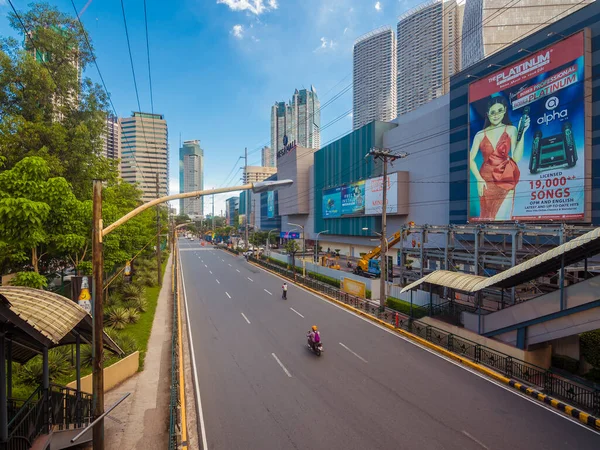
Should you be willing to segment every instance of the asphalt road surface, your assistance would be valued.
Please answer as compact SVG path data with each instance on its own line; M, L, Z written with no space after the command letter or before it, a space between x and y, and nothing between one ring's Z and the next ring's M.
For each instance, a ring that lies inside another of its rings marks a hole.
M286 301L281 298L281 279L247 263L243 258L209 246L201 247L199 242L180 239L180 254L203 416L205 437L210 450L361 449L510 449L589 449L600 450L600 435L566 417L446 360L396 335L291 284ZM321 331L324 353L319 358L307 348L305 335L313 324Z

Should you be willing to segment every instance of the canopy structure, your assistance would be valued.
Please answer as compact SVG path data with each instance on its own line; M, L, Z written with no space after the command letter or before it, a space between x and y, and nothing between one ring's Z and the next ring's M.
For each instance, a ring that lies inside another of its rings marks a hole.
M508 288L516 286L524 282L532 280L550 272L557 270L562 266L566 266L600 253L600 227L555 248L491 277L485 277L469 274L439 270L433 272L403 288L401 292L409 291L424 283L436 285L470 293L474 293L490 287Z
M76 303L63 296L47 291L24 287L10 286L0 286L0 327L10 338L14 345L12 349L12 357L15 362L24 363L34 356L41 353L44 347L51 348L69 344L76 344L78 334L83 342L92 343L92 317ZM106 349L118 354L124 354L118 345L104 332L104 345Z

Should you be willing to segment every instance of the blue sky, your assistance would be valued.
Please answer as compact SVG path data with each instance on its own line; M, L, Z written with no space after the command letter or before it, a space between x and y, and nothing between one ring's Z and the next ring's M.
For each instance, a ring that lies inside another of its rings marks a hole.
M276 101L288 100L296 88L315 86L322 104L351 83L353 41L359 36L382 25L396 26L397 16L418 4L419 0L177 0L169 1L147 0L150 51L155 112L164 114L169 127L171 193L178 192L178 153L180 134L182 140L200 139L205 152L205 188L218 187L224 184L237 159L248 146L250 165L260 165L260 146L270 143L270 107ZM95 47L98 63L118 114L127 117L137 106L125 35L120 0L74 0L77 10L85 9L81 17ZM142 110L150 111L150 95L142 0L124 0L125 8ZM321 127L352 108L352 90L321 111ZM351 130L351 116L323 130L320 142L325 143ZM0 0L0 36L13 35L6 17L10 7L7 0ZM64 12L74 13L70 0L50 1ZM227 195L222 195L215 201L215 213L220 213ZM25 10L31 0L12 0L18 10ZM94 80L99 80L95 67L89 67L86 74ZM240 173L226 185L239 184ZM211 202L204 202L207 214Z

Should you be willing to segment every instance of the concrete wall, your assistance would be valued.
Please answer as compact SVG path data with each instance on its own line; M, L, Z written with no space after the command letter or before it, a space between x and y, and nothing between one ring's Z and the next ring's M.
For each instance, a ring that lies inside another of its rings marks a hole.
M283 216L286 215L305 214L309 214L309 206L308 197L311 192L309 184L309 171L313 165L315 149L309 149L298 146L296 149L290 151L277 159L277 175L279 180L290 179L294 181L294 185L279 190L279 214Z
M544 368L549 368L551 364L552 347L548 345L531 350L520 350L515 347L499 341L479 335L473 332L460 327L448 324L429 317L423 317L420 321L444 330L448 332L485 346L513 357Z
M130 355L110 366L104 369L104 391L106 392L125 381L136 373L139 368L139 352L136 352ZM92 374L81 378L81 391L92 394ZM76 387L76 380L67 385L67 387L75 389Z
M413 221L418 224L442 225L448 223L449 211L448 203L449 199L448 187L449 173L448 169L449 147L448 119L449 113L449 94L432 101L409 113L400 116L391 122L399 125L383 134L383 146L397 153L404 152L408 153L408 157L399 160L394 163L394 170L408 171L410 175L410 181L406 187L408 194L408 213L406 217L389 216L388 223L390 230L397 228L409 221Z

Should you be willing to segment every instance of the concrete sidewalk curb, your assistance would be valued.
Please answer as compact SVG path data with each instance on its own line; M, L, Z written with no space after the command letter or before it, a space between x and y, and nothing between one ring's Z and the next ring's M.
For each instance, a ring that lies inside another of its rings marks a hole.
M578 420L584 424L600 430L600 419L562 402L539 392L513 379L508 378L488 368L467 359L404 330L396 328L392 325L365 312L320 292L303 285L298 286L332 302L354 313L366 318L387 328L405 337L449 358L461 363L487 376L511 387L568 415ZM251 262L249 263L265 271L294 282L294 280L257 264Z

